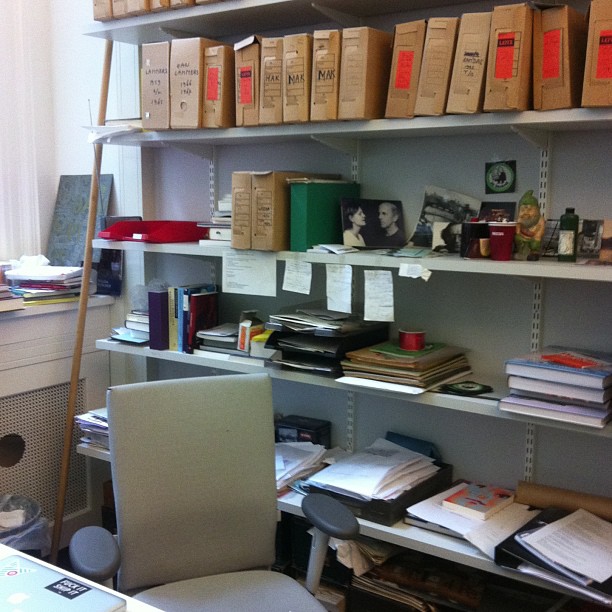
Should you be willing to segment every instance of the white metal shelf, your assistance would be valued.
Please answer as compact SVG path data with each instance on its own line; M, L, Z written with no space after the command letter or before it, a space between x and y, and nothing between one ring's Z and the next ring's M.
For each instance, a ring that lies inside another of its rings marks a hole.
M189 130L141 131L104 138L101 142L108 144L139 146L218 145L267 144L289 141L319 140L323 142L335 139L350 141L444 136L487 135L516 133L532 140L545 140L546 135L554 132L583 131L607 129L612 128L612 110L607 108L592 109L588 108L576 108L564 110L512 112L502 113L483 113L468 115L447 115L432 117L417 117L410 119L385 119L346 121L226 128L214 128Z
M496 390L494 398L466 397L428 392L415 395L403 394L397 392L343 384L333 378L273 367L266 367L262 359L235 356L219 353L218 358L167 350L163 351L132 345L109 339L97 339L96 348L107 351L175 362L216 369L228 372L249 373L256 373L264 371L273 378L286 381L383 397L389 397L399 401L403 401L489 417L511 420L523 423L532 422L546 427L564 429L612 439L612 424L600 429L543 419L538 419L501 412L497 407L497 399L508 393L504 380L488 381Z
M309 0L225 0L207 4L167 11L162 11L100 23L94 23L86 34L131 44L140 44L171 39L178 36L202 36L212 38L223 38L294 27L314 26L326 22L334 22L343 26L366 24L361 22L369 17L415 10L440 5L465 4L465 0L385 0L379 3L368 0L325 0L324 7Z
M495 261L487 259L463 259L456 255L434 257L418 259L397 257L364 251L342 255L315 253L289 252L277 252L278 261L295 260L324 264L342 264L378 268L400 268L401 264L416 264L432 271L459 273L489 274L518 277L608 282L612 282L612 266L560 263L553 259L543 258L539 262L516 261ZM110 241L96 238L93 242L94 248L101 248L143 252L208 257L220 257L232 251L230 246L201 246L197 243L177 243L159 244L125 241Z

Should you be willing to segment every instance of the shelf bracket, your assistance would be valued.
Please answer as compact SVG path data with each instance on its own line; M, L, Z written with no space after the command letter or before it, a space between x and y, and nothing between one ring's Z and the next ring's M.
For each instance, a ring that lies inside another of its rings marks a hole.
M338 150L344 153L355 156L359 154L359 141L356 139L343 138L337 137L319 136L311 135L312 139L332 149Z
M353 15L320 5L316 3L311 3L312 8L327 17L336 22L344 27L356 27L362 25L361 19Z
M536 147L543 150L548 150L549 144L549 135L548 131L518 126L511 126L512 131L522 137L522 138Z
M168 146L178 149L196 156L202 158L212 160L214 159L214 146L212 145L193 144L183 143L172 143Z

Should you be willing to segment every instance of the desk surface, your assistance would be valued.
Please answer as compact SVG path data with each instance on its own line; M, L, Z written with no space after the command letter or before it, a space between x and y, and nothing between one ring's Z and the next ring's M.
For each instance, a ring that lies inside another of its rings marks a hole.
M159 609L116 592L96 583L95 586L103 590L114 593L123 598L127 601L126 612L164 612ZM0 559L4 558L11 555L20 555L25 557L29 556L19 551L2 544L0 544ZM67 576L86 584L95 584L83 578L73 573L60 569L58 570ZM36 559L37 562L57 570L58 568L46 562Z

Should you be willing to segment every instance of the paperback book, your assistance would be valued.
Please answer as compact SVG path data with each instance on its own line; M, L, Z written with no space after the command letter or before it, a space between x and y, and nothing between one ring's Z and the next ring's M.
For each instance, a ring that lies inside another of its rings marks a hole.
M463 516L484 520L508 506L514 501L514 492L508 489L503 488L487 484L469 483L463 488L442 500L443 507Z
M517 395L527 395L538 398L546 396L550 398L565 398L565 401L570 400L570 403L578 403L592 406L597 405L604 407L608 407L612 398L612 385L606 388L592 388L576 385L571 385L512 375L508 377L508 386L513 394L515 391Z

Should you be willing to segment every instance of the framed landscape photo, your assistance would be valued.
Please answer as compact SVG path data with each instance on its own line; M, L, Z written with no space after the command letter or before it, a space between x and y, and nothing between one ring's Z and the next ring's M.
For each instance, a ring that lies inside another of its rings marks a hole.
M402 202L395 200L352 198L341 198L341 205L343 240L344 245L363 249L402 248L407 244L405 229L405 222Z

